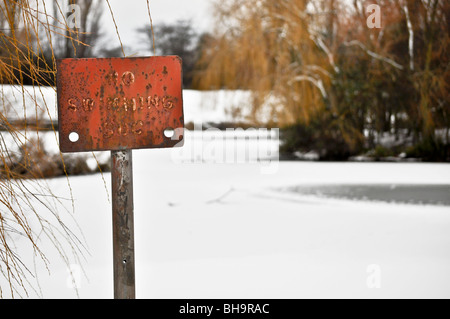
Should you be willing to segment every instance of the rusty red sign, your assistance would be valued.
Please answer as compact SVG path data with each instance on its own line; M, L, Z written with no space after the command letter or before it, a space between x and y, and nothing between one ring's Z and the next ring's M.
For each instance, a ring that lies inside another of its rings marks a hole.
M182 91L182 74L181 59L176 56L163 56L160 57L80 59L63 59L57 61L57 87L59 134L60 148L62 152L73 152L134 149L139 148L162 148L182 146L183 142L184 125Z

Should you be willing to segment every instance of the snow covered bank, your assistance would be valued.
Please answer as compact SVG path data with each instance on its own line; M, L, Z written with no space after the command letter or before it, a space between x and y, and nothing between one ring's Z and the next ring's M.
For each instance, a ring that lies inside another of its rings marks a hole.
M250 97L250 92L238 90L234 91L221 90L217 91L205 91L183 90L183 98L185 123L210 123L233 122L246 122L249 116L250 109L249 105ZM12 120L25 119L30 119L51 120L57 123L57 113L56 92L55 88L49 87L40 87L24 86L24 94L22 94L22 87L13 85L0 85L0 94L5 98L0 105L0 112L7 118ZM232 112L238 107L244 107L249 112L240 113Z

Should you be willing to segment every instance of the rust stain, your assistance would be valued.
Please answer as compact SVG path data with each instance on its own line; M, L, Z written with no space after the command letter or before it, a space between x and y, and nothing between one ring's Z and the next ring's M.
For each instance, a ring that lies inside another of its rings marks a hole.
M62 152L74 152L135 149L144 148L169 148L183 145L184 123L182 91L182 76L181 59L176 56L164 56L162 57L83 59L63 59L57 61L57 90L60 148ZM177 133L170 139L164 135L165 129L175 129ZM78 139L73 139L74 132Z

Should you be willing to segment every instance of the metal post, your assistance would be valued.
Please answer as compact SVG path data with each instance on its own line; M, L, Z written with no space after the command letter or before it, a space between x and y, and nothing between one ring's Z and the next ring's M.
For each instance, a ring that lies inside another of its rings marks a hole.
M123 151L111 151L112 173L112 202L113 224L113 257L114 279L114 299L135 299L135 267L134 244L134 229L133 206L133 183L132 160L132 150L125 150Z

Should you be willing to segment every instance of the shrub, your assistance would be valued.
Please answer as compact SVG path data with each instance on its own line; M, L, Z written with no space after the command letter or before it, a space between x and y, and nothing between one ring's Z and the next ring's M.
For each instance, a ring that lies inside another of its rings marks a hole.
M427 138L421 141L417 144L407 149L406 156L410 158L419 158L424 161L431 162L446 162L450 161L450 145L445 143L438 139Z
M380 159L395 155L393 150L381 145L377 145L373 150L371 156L377 160L381 160Z
M282 142L280 149L280 153L285 154L291 154L298 151L303 152L316 151L319 155L319 160L346 160L351 156L358 154L362 149L362 141L357 138L353 140L348 140L347 136L335 122L316 119L307 124L296 124L282 129L280 135Z

